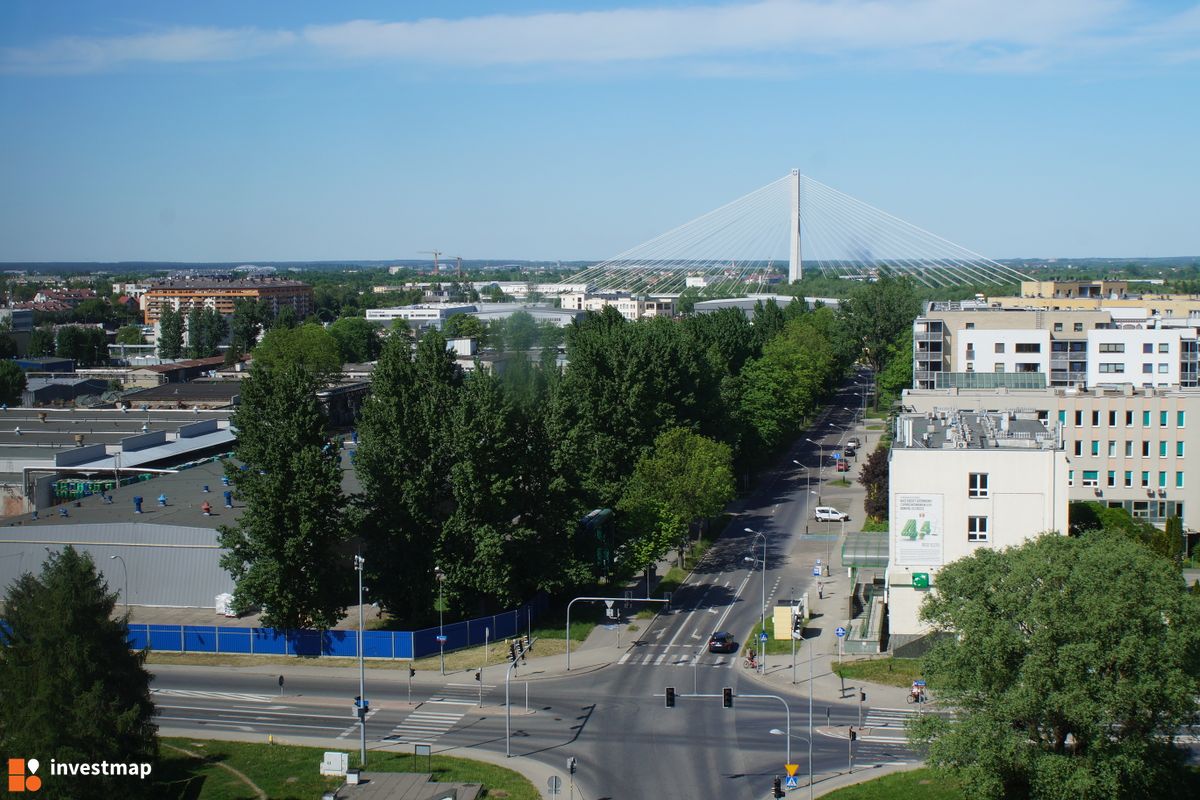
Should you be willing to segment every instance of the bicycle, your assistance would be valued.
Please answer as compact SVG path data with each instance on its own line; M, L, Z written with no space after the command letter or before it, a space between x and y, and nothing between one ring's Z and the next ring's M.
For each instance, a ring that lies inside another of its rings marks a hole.
M742 665L743 668L752 669L758 669L758 664L757 660L746 656L743 660Z
M919 703L923 703L927 702L927 697L926 692L922 691L918 693L909 692L907 696L907 704Z

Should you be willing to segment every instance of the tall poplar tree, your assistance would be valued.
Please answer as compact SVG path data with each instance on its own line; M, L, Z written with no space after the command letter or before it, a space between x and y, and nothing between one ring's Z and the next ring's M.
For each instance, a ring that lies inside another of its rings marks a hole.
M345 502L341 489L342 471L338 450L325 435L325 420L315 397L320 381L302 366L287 361L269 367L256 363L242 385L241 402L231 421L240 434L234 456L239 464L228 462L225 469L245 510L235 524L220 526L220 544L229 550L220 563L235 578L234 608L241 613L257 606L263 608L266 624L287 628L332 628L344 613L353 572L349 558L339 550L346 537Z
M165 309L160 313L158 339L158 354L161 359L176 359L181 357L183 353L183 328L184 322L182 312L171 309Z

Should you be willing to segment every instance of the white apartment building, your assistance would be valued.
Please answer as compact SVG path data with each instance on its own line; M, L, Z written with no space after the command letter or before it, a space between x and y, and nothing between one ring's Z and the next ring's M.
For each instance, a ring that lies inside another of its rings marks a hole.
M896 433L889 459L889 561L886 574L886 598L892 649L914 641L930 631L919 619L920 605L930 591L936 591L939 569L982 548L1004 549L1048 531L1066 532L1068 523L1067 460L1057 426L1027 412L979 413L956 411L901 415L896 422Z
M1130 383L1140 386L1169 387L1180 385L1196 385L1195 364L1197 329L1189 327L1172 327L1155 329L1128 328L1090 331L1087 337L1087 386L1094 386L1104 383Z
M956 343L958 363L963 365L966 372L1013 373L1041 373L1048 376L1050 372L1050 332L1046 330L981 330L962 331Z
M615 307L622 316L631 321L659 316L672 317L675 312L675 299L668 297L651 297L623 292L616 292L597 294L590 294L586 292L575 292L560 295L560 307L565 309L600 312L607 306Z
M1127 384L1120 386L1101 386L1090 389L905 390L902 401L905 410L917 413L939 413L952 410L1029 413L1061 429L1068 464L1065 481L1066 493L1071 501L1095 501L1123 509L1162 528L1170 516L1181 516L1185 529L1200 530L1200 501L1195 494L1200 483L1200 389L1142 388Z

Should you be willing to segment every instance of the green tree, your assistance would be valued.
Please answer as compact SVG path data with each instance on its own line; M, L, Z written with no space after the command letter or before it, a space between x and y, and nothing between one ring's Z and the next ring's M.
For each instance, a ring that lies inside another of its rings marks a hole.
M930 765L957 778L968 798L1161 798L1189 796L1180 787L1186 769L1184 751L1173 742L1178 727L1193 718L1200 684L1200 600L1187 592L1176 567L1119 532L1096 531L1079 538L1048 534L1002 552L984 548L941 569L921 615L941 635L923 661L924 673L943 704L956 710L954 719L924 714L911 733L926 746Z
M118 344L133 345L142 344L144 340L141 327L137 325L128 325L120 328L116 333L115 342Z
M56 337L53 328L47 324L34 329L31 333L28 348L28 354L32 357L40 357L53 356L56 348Z
M448 318L442 331L447 338L462 337L469 337L482 340L485 335L486 326L478 317L463 313L457 313Z
M73 359L78 367L90 367L107 363L107 336L101 328L69 325L58 329L56 343L55 355L60 358Z
M68 545L48 557L39 576L25 573L9 588L4 600L6 626L0 626L0 681L6 702L0 703L0 751L10 756L41 757L44 766L42 790L28 796L42 798L104 798L120 796L153 797L156 789L150 782L119 776L49 776L49 757L61 762L154 762L157 758L157 739L149 690L150 674L144 669L145 653L128 649L126 617L114 617L115 597L97 572L91 556Z
M618 508L631 516L636 526L633 538L625 544L635 555L634 563L645 568L658 559L671 547L682 547L686 542L688 527L692 522L719 514L735 494L731 451L728 445L708 439L683 428L670 428L657 436L652 447L639 458Z
M242 466L227 461L225 472L246 509L234 524L220 526L219 543L230 552L221 557L221 564L235 579L234 606L240 613L261 606L266 624L282 628L334 627L344 611L352 573L350 560L340 549L346 537L345 501L341 491L342 470L337 447L326 437L324 417L316 399L319 380L299 363L283 363L269 367L257 360L242 385L241 402L230 421L240 433L234 456Z
M241 300L235 303L231 324L231 342L230 349L241 354L249 353L255 346L262 331L264 323L269 315L266 309L261 303L249 300Z
M27 384L27 377L24 371L14 362L10 360L0 361L0 401L10 406L14 406L19 404Z
M913 357L912 350L913 342L911 325L901 333L896 343L889 346L883 368L876 377L877 394L876 399L876 408L888 408L902 396L903 390L913 387Z
M840 315L852 338L861 349L862 357L875 372L881 371L887 361L889 349L899 344L906 330L910 331L914 320L920 312L921 303L910 281L906 278L895 278L885 273L876 282L859 284L842 307Z
M858 481L866 490L864 501L864 511L867 516L878 521L889 521L889 451L887 447L881 446L872 451L864 463Z
M330 381L341 370L342 362L337 343L332 334L319 324L307 324L296 327L274 327L266 332L254 353L254 361L268 368L273 368L287 364L299 364L322 382Z
M376 360L382 348L382 342L377 325L361 317L343 317L331 324L328 330L333 337L337 346L342 363L362 363Z
M159 319L158 344L158 356L163 359L177 359L183 357L184 340L183 336L184 322L182 311L170 309L164 309L161 313Z
M215 309L201 308L193 306L189 312L187 320L188 344L188 355L192 358L209 358L218 354L220 345L229 331L228 321Z

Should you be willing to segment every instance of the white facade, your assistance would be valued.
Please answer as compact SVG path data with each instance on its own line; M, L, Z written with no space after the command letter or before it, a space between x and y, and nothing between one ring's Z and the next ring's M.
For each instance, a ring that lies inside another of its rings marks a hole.
M1173 327L1164 329L1126 328L1088 331L1087 340L1088 367L1087 380L1089 387L1104 383L1131 383L1138 386L1168 387L1180 384L1180 371L1184 340L1196 341L1196 328Z
M929 591L937 591L937 574L943 566L982 549L1000 549L1019 544L1046 531L1066 532L1068 523L1067 460L1057 430L1048 428L1032 414L984 415L957 412L943 415L905 414L898 419L896 437L889 459L889 564L886 577L889 626L894 646L904 644L930 632L919 618L920 605Z
M1048 330L977 330L963 331L956 341L958 363L964 365L965 372L1002 372L1006 373L1037 372L1048 376L1050 371L1050 335Z
M579 311L601 312L605 307L612 306L625 318L631 321L659 316L672 317L676 311L674 298L636 296L625 293L614 293L593 295L585 292L576 292L562 295L560 301L561 308Z
M373 322L388 323L397 320L405 320L410 326L422 328L434 327L440 329L447 319L456 314L469 314L476 310L475 305L415 305L391 308L367 309L366 319Z

